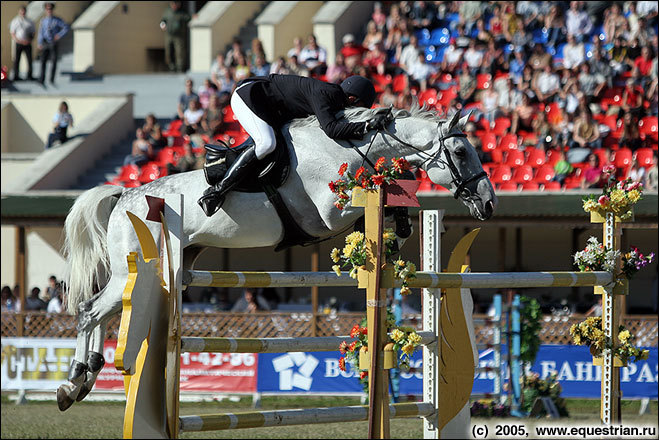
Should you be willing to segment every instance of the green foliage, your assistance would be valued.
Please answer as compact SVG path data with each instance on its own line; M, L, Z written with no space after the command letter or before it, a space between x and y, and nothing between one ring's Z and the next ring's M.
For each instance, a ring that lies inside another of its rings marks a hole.
M542 316L540 306L537 300L523 296L520 299L521 305L520 309L521 331L521 344L520 361L526 363L533 363L540 346L540 339L539 334L542 326L541 321Z
M554 403L561 417L569 417L568 410L564 399L560 397L562 390L561 386L556 379L556 373L552 374L544 380L540 379L537 373L531 373L524 377L523 399L522 406L522 411L526 412L530 412L536 399L540 397L550 397Z

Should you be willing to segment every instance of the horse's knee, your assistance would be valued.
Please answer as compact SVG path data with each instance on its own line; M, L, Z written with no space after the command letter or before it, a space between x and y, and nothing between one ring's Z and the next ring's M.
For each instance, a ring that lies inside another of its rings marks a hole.
M93 319L91 314L92 302L91 300L81 303L78 307L78 317L77 332L89 332L93 327Z

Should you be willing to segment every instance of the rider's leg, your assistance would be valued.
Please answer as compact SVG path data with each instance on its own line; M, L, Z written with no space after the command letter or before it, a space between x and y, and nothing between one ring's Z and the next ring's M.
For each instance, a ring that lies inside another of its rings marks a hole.
M207 216L211 216L220 209L224 201L226 193L236 185L256 163L274 150L276 146L276 140L274 131L271 126L256 115L235 91L231 99L231 106L235 116L248 134L253 138L256 146L248 148L236 159L227 172L222 181L207 189L198 202Z

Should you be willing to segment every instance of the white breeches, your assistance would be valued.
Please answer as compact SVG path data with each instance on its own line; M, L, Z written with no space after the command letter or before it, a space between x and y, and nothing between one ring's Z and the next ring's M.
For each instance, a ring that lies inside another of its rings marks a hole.
M276 148L276 138L273 128L254 113L235 90L232 95L230 104L235 116L245 130L253 139L255 143L255 153L258 159L262 159Z

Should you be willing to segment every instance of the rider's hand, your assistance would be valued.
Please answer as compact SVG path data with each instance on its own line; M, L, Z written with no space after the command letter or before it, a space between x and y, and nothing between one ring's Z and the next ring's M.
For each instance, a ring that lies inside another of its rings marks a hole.
M391 121L391 117L389 112L383 113L377 115L373 118L367 122L367 131L374 130L381 130L385 129L387 124Z

